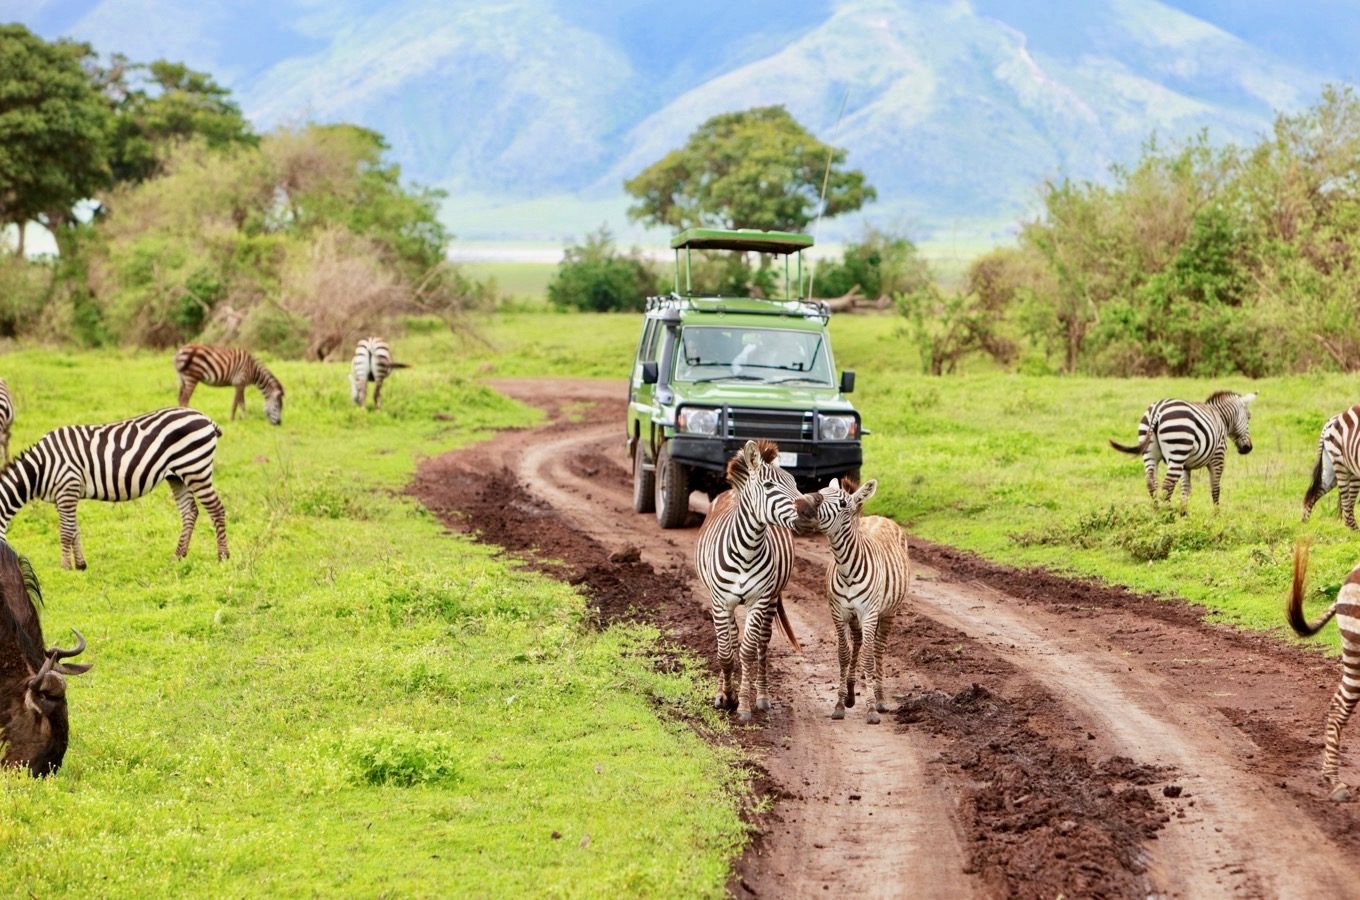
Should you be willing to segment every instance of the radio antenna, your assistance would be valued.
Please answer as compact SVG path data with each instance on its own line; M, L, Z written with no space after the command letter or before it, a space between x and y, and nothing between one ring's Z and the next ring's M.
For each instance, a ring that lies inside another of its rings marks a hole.
M825 198L829 182L829 174L835 150L834 146L829 144L828 153L820 196L817 216L814 222L812 234L814 247L816 246L820 225L825 209ZM849 89L848 86L842 98L838 113L829 137L836 133L848 101ZM807 297L811 298L817 263L817 257L813 256L810 262L808 281Z

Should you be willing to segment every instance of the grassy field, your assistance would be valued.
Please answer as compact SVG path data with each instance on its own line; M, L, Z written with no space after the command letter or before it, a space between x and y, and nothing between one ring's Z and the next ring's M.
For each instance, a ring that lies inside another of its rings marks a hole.
M707 716L694 674L657 674L650 663L657 636L634 626L597 632L583 625L584 602L571 588L519 569L465 538L452 536L401 491L420 456L469 442L490 429L531 423L538 415L469 380L475 361L438 353L437 341L413 339L399 346L415 367L397 374L378 413L358 411L347 400L346 365L280 364L274 368L289 389L282 428L267 426L253 392L249 420L227 422L230 391L200 388L194 401L222 425L217 483L228 509L232 559L216 562L209 522L203 516L186 561L172 559L179 521L166 488L132 504L82 503L79 514L89 571L61 571L55 509L38 501L19 512L8 538L35 563L48 599L42 619L49 642L69 643L73 625L87 636L93 671L71 680L72 743L59 776L39 782L13 772L0 774L0 883L10 895L183 896L718 895L745 834L736 810L743 785L727 753L701 741L679 716ZM2 372L18 400L16 450L59 423L107 421L164 405L175 396L169 356L25 351L4 356Z
M1356 560L1357 539L1337 521L1335 492L1319 505L1310 524L1300 525L1301 499L1310 478L1319 430L1327 417L1360 399L1348 376L1315 375L1265 379L1169 380L1064 378L977 371L957 377L933 378L920 375L917 357L895 317L840 316L831 322L838 365L858 370L856 400L872 433L865 441L865 477L877 477L882 485L870 511L894 516L923 537L968 548L998 560L1050 568L1205 603L1229 620L1258 628L1278 629L1295 538L1312 536L1317 587L1333 590ZM1166 396L1200 400L1217 388L1259 391L1252 422L1255 451L1245 458L1229 450L1219 513L1212 512L1206 473L1196 473L1189 515L1153 511L1146 493L1140 460L1109 449L1107 438L1134 443L1138 419L1149 402ZM488 343L472 360L486 371L506 375L555 374L626 378L640 325L638 316L525 315L497 317L481 326Z

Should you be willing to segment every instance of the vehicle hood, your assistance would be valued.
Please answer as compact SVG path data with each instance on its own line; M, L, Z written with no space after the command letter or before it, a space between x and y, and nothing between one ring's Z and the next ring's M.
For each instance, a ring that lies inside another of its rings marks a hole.
M778 385L763 385L737 382L729 383L714 382L702 384L673 384L677 404L720 406L726 405L784 409L853 410L853 405L843 398L837 387L788 384Z

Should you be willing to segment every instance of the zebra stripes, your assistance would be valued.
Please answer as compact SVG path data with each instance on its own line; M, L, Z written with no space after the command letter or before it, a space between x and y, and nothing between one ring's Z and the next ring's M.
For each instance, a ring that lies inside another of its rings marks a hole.
M405 368L404 364L393 362L389 346L378 337L369 337L358 342L352 363L350 376L353 402L358 406L364 406L366 399L368 382L374 382L374 409L380 408L380 397L384 381L394 368Z
M14 418L14 407L13 400L7 385L4 380L0 378L0 464L7 465L10 459L9 446Z
M1252 444L1249 432L1250 404L1257 394L1240 395L1230 391L1217 391L1202 404L1170 399L1158 401L1147 408L1139 423L1139 437L1137 446L1124 446L1110 439L1110 446L1121 452L1142 455L1148 491L1155 504L1157 500L1157 466L1164 459L1167 467L1162 489L1164 502L1169 501L1179 479L1182 491L1182 510L1188 505L1191 486L1190 472L1194 469L1208 467L1213 505L1218 505L1225 454L1226 439L1231 436L1240 454L1251 453Z
M879 712L887 712L883 688L883 662L887 638L897 612L906 598L910 581L910 562L906 535L893 520L880 516L861 516L863 506L876 492L877 482L873 479L860 486L848 479L843 482L833 479L829 486L800 500L796 505L801 515L811 520L815 529L827 536L834 561L826 569L830 610L837 634L840 673L837 701L831 718L843 720L846 708L855 706L854 682L862 647L866 683L872 680L873 702L868 705L868 724L880 723Z
M179 407L187 407L196 386L200 382L214 387L231 386L235 388L230 418L234 421L238 407L244 417L245 407L245 386L253 384L260 389L265 399L264 410L269 422L277 426L281 423L284 389L276 377L245 350L196 344L189 344L180 348L174 359L174 365L179 378L180 388L178 403Z
M750 721L753 709L768 712L768 648L774 616L792 645L799 647L783 610L781 595L794 566L791 529L799 524L794 504L799 497L793 477L776 464L777 446L769 441L749 441L728 463L727 476L732 488L716 498L700 530L695 555L697 575L711 594L711 616L715 627L721 683L713 705L720 709L737 709L741 721ZM734 609L744 603L747 607L744 633L739 633ZM738 644L740 648L740 670L735 688L733 684Z
M1320 435L1318 452L1311 483L1303 501L1303 521L1308 521L1313 507L1318 500L1334 487L1339 486L1341 515L1347 527L1354 530L1357 526L1354 510L1357 495L1360 491L1360 406L1354 406L1328 420L1324 425Z
M1350 800L1350 789L1339 777L1340 747L1341 733L1360 699L1360 564L1351 570L1334 601L1319 620L1310 624L1304 617L1302 608L1308 561L1308 546L1300 542L1295 548L1293 580L1286 610L1287 622L1300 637L1312 637L1333 618L1337 620L1342 652L1342 672L1340 682L1331 701L1325 727L1325 744L1321 774L1324 781L1331 789L1331 799L1338 801Z
M171 407L106 425L75 425L56 428L20 454L0 474L0 540L4 537L14 516L29 500L42 499L55 504L59 513L63 568L86 568L76 517L77 502L82 499L124 501L141 497L162 481L169 483L182 519L182 531L175 551L177 557L185 557L201 503L214 521L219 559L228 558L225 509L212 484L215 448L221 431L210 418L194 410Z

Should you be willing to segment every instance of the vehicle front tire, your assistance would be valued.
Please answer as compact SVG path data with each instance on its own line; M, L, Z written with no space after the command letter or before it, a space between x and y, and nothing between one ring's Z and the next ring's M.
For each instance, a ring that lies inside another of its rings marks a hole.
M633 477L633 507L636 513L644 513L655 512L655 470L646 470L645 465L645 454L640 442L634 452Z
M655 486L655 511L658 524L663 530L683 527L689 516L689 468L672 460L669 447L664 444L657 456L654 476Z

